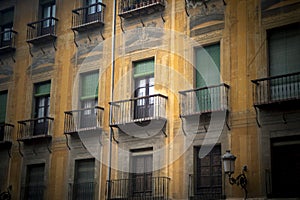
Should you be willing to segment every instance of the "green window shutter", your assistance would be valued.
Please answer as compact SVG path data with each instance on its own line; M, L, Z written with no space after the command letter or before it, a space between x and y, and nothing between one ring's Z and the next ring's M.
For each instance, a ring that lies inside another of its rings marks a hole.
M3 91L5 92L1 92L0 95L0 123L4 123L5 122L6 114L7 98L7 93L8 95L7 91Z
M49 95L50 93L51 83L49 82L45 82L47 83L40 83L35 86L35 92L34 96L36 97L40 96Z
M98 96L98 84L99 74L100 73L97 72L93 73L83 74L81 78L81 94L80 98L81 100L85 100L95 98L99 97Z
M150 60L143 61L139 62L136 62L134 65L134 78L136 78L149 75L154 74L154 60L152 59Z
M300 24L294 24L287 26L273 29L268 32L269 46L269 54L270 74L271 76L280 75L297 72L299 72L299 66L300 44Z
M219 43L217 44L216 44L197 49L196 54L196 70L197 68L196 77L196 87L203 87L211 85L219 84L220 82L220 47ZM206 80L207 82L204 81Z

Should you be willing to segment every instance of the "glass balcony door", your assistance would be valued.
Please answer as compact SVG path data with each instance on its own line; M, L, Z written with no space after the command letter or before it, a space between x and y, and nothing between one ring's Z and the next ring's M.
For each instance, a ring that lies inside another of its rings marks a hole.
M132 162L133 166L132 183L132 195L135 196L143 196L143 197L147 196L151 196L152 192L152 170L153 160L152 155L142 155L138 156L133 156L133 158Z
M152 117L154 113L153 114L154 108L154 97L149 97L149 96L154 94L154 79L153 74L152 76L142 77L136 79L135 82L136 88L135 93L135 97L138 98L134 103L135 105L134 114L134 118L137 119Z
M41 35L49 34L53 34L54 32L55 20L51 19L48 19L46 18L55 17L56 11L56 7L55 2L51 2L53 3L47 4L42 6L42 20L45 20L42 22Z

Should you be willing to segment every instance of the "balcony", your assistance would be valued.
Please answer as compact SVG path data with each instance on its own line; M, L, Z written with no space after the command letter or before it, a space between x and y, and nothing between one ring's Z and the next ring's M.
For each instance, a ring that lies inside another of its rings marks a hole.
M188 190L188 194L189 200L209 200L226 199L224 195L222 195L222 187L221 185L213 187L197 187L197 183L195 179L195 175L191 174L189 176Z
M102 27L104 24L104 13L106 5L102 3L99 2L91 5L79 8L72 10L72 30L81 31L98 27Z
M56 38L56 28L58 20L57 18L53 17L49 17L44 19L27 24L27 42L33 44L41 44L45 42L54 41Z
M12 144L12 131L14 127L14 125L5 123L1 123L3 124L0 124L0 148L9 148Z
M79 199L86 200L94 200L95 196L95 192L96 184L95 182L82 182L80 183L76 183L68 185L70 186L68 198L68 200L75 200Z
M67 111L65 112L64 127L64 133L66 134L70 134L87 131L91 130L95 130L102 129L103 125L103 122L104 108L98 106L94 108L89 108L77 110Z
M204 114L214 112L227 111L229 107L228 104L228 98L229 86L226 84L222 83L222 84L205 87L193 89L191 90L181 91L179 92L180 96L180 101L181 109L180 116L182 117L186 117Z
M107 181L107 200L130 200L128 199L136 200L150 200L154 199L161 200L169 200L169 186L170 178L166 177L153 177L145 179L146 178L141 178L129 179L119 179ZM110 189L109 187L110 184Z
M296 72L298 73L294 73L283 75L275 76L253 80L252 79L253 87L253 91L254 105L255 107L264 108L283 105L288 106L298 105L300 98L300 72Z
M15 39L17 32L11 29L10 30L6 30L0 33L0 39L1 37L0 46L0 55L8 52L12 52L15 51Z
M166 111L167 97L163 95L159 94L144 96L130 99L112 102L110 104L112 115L112 119L110 122L110 126L117 127L126 133L134 137L147 137L155 135L161 131L165 134L164 129L166 122Z
M164 10L165 6L165 0L134 0L136 1L130 0L132 1L121 0L119 4L119 16L123 18L130 18L143 16L151 14L155 12L160 12Z
M53 124L54 118L48 117L41 117L43 118L38 118L21 121L18 121L18 125L17 140L20 141L27 142L25 141L35 140L50 139L52 138L52 134Z

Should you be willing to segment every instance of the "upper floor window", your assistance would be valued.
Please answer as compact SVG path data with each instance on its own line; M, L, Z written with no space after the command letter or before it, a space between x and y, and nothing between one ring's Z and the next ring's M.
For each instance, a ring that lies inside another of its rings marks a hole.
M102 0L86 0L86 5L89 6L88 10L88 14L93 14L97 12L100 12L101 10L101 5L96 3L102 3ZM93 4L98 4L93 6L92 6Z
M95 169L95 159L84 159L82 160L76 160L75 164L75 168L73 192L73 199L85 199L90 200L94 199L95 187L94 179Z
M0 124L3 123L5 123L6 115L7 99L8 92L6 91L0 91Z
M133 170L132 177L132 188L133 196L138 196L141 194L146 194L146 196L150 196L152 191L152 174L153 162L153 158L152 154L147 154L149 155L133 155L132 158L132 164Z
M0 12L0 32L2 33L1 36L1 42L0 46L5 46L6 43L10 42L10 41L12 37L12 33L11 31L13 27L14 9L15 8L11 8L4 10Z
M45 164L37 164L33 165L29 165L27 168L26 181L25 194L25 198L26 200L37 199L43 199L44 197L44 176Z
M81 108L91 108L97 105L98 101L98 85L99 73L97 72L92 72L90 73L86 73L81 75L81 90L80 94Z
M97 72L89 72L81 75L81 81L80 102L80 106L82 110L80 120L80 126L81 128L92 127L96 126L96 115L97 111L95 108L98 104L98 85L99 73Z
M268 38L269 63L269 70L270 76L282 75L292 73L299 72L300 70L299 60L300 50L300 23L296 23L298 24L293 24L277 28L272 29L267 32Z
M205 196L209 199L220 199L222 194L222 175L221 152L221 147L218 145L213 148L206 156L200 159L199 154L200 148L198 147L195 148L194 161L195 159L195 166L194 173L195 171L194 196L197 197Z
M197 101L195 109L196 112L210 112L214 110L220 110L221 108L220 100L222 95L220 87L214 87L220 84L220 47L219 43L211 45L205 46L202 48L196 49L196 74L195 78L196 78L195 85L197 89L195 92L196 93Z
M34 125L35 129L33 134L36 135L44 134L45 130L48 130L48 122L47 117L49 117L50 109L50 94L51 82L47 82L39 83L35 85L34 98L35 107L34 108L34 118L37 118Z
M47 18L55 17L56 12L56 8L55 1L53 1L41 5L42 9L42 18L40 19L44 20L42 24L42 34L50 33L50 32L55 24L55 20L53 19L49 19Z
M202 48L196 49L196 70L197 68L196 77L196 88L203 87L218 84L220 83L220 45L219 43L211 45L205 46Z
M154 97L150 96L154 94L154 59L149 59L151 60L147 60L134 63L134 76L135 90L134 94L136 98L138 98L135 102L134 116L136 120L137 119L142 118L149 117L153 116L154 102Z

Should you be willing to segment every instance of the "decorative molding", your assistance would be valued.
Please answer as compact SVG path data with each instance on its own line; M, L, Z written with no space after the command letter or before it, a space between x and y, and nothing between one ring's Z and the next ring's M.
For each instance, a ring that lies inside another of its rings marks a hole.
M205 27L197 29L191 31L190 35L192 36L190 37L194 37L196 36L205 34L215 31L224 29L224 25L225 27L224 23L220 23L218 24L217 24L210 26Z

